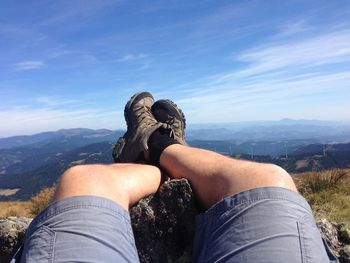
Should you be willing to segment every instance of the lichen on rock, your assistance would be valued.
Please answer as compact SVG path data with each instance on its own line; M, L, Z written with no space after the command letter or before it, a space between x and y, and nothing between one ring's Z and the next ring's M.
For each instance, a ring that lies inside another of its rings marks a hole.
M0 219L0 262L9 262L13 255L22 244L24 238L25 232L32 219L24 217L9 217L5 219Z
M350 240L348 239L349 235L349 230L345 226L345 224L341 223L330 222L326 219L322 219L316 223L319 229L322 237L324 238L328 245L339 260L340 263L350 263Z
M194 195L189 183L186 179L180 179L178 180L168 180L163 183L156 194L141 200L135 207L131 208L130 213L136 244L141 262L191 262L192 244L194 233L194 225L195 217L198 213L195 204Z

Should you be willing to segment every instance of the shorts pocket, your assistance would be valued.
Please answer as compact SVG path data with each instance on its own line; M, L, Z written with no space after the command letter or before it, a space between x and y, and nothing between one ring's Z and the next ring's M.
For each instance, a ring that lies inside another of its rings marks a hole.
M322 240L320 233L312 216L308 214L298 219L297 223L299 235L301 253L302 255L302 263L313 263L315 262L320 263L329 263L330 260L327 254L326 249Z
M54 245L56 236L55 232L46 226L42 226L31 233L27 238L24 246L24 250L22 255L21 262L25 262L29 263L33 262L40 263L49 262L53 262L54 249Z

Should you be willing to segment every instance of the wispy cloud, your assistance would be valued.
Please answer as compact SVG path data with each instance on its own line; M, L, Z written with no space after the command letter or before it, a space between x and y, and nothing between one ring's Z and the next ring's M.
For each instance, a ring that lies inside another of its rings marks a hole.
M348 109L346 100L339 100L337 104L333 104L332 96L338 96L346 98L346 94L350 80L350 71L341 73L327 74L319 72L317 75L308 75L298 78L281 77L277 79L256 79L244 82L240 79L214 83L207 85L209 86L202 85L195 91L191 91L191 95L175 101L187 112L189 122L217 122L267 119L281 119L287 117L298 118L323 118L344 120L349 118L347 113Z
M263 112L271 118L317 118L317 108L323 113L323 118L331 118L336 116L340 119L347 119L344 98L348 92L350 80L350 73L347 69L350 61L350 31L346 30L339 31L301 39L296 39L288 44L272 40L254 49L241 51L235 58L242 65L238 69L228 72L211 76L183 87L182 93L183 97L177 101L191 115L189 120L193 122L236 120L248 119L253 120L265 117L258 112ZM326 98L338 96L339 103L336 105ZM190 96L185 93L188 87ZM331 108L325 112L326 105ZM235 118L234 112L239 113Z
M241 62L250 64L247 68L233 74L236 74L234 75L247 76L268 72L274 70L280 70L287 67L308 67L308 68L321 65L338 63L350 61L350 30L338 31L340 32L331 33L299 41L293 41L287 44L278 44L270 43L269 45L244 52L237 57L236 59Z
M80 102L79 100L70 99L66 99L58 97L54 97L42 96L37 98L36 97L36 102L38 102L40 104L47 106L58 106L70 104L76 104Z
M75 110L55 109L46 108L34 109L22 107L23 108L14 108L0 111L0 119L7 124L6 127L1 127L0 132L0 137L13 135L13 130L16 130L18 134L30 134L42 131L53 130L57 130L63 128L74 128L78 127L95 128L101 128L101 127L113 129L120 128L124 128L125 124L122 118L122 112L110 110L86 109Z
M32 28L28 27L24 25L17 25L0 23L0 35L2 35L2 37L8 38L12 40L24 42L32 44L36 44L42 41L48 37L44 34Z
M98 14L102 11L120 4L123 1L109 0L98 0L86 1L79 0L75 1L63 1L59 3L55 1L51 2L51 8L54 12L40 23L44 26L62 23L66 23L67 20L73 20L77 21L81 24L81 19L94 16Z
M123 56L116 60L121 63L127 63L131 65L132 65L137 67L131 70L135 71L142 71L147 69L151 67L152 61L151 57L149 55L141 53L137 53L137 54L130 53Z
M274 37L279 38L283 38L287 37L294 36L301 33L307 32L313 29L313 27L312 27L308 24L306 19L302 19L298 20L289 22L281 27L281 32Z
M117 60L120 62L133 61L144 59L149 57L148 56L144 54L140 53L141 54L129 54L125 55Z
M43 61L37 60L27 60L29 61L24 61L13 64L13 67L15 71L31 70L38 69L45 67L46 65Z

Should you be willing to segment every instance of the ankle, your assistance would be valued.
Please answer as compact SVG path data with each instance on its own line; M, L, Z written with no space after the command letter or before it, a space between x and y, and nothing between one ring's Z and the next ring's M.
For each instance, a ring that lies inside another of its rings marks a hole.
M163 129L159 129L153 133L150 137L148 144L150 153L150 159L151 163L157 166L161 165L160 164L160 157L162 153L165 149L171 145L180 143L175 140L168 135L168 131L162 130Z

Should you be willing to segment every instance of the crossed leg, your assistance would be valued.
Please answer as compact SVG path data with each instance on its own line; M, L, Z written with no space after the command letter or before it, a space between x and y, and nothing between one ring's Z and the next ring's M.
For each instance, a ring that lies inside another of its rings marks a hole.
M250 189L262 187L281 187L289 189L293 191L297 191L293 181L289 174L285 170L278 166L271 164L266 164L240 160L229 158L215 152L184 146L177 143L166 148L163 152L160 158L160 165L174 178L187 178L194 188L197 198L207 209L224 198Z
M207 209L225 198L240 193L255 204L241 209L238 216L234 214L227 219L228 213L235 213L232 205L226 203L225 209L213 218L207 217L204 224L197 226L194 259L200 262L228 261L237 262L257 262L264 253L264 259L277 263L282 257L286 257L285 262L299 262L304 252L300 252L300 237L298 233L298 218L303 218L302 225L305 229L314 258L319 260L313 262L323 262L327 255L306 201L296 193L296 188L289 174L279 167L271 164L262 164L246 161L232 159L213 152L176 144L166 147L160 157L160 166L164 169L174 178L186 178L190 181L198 199ZM89 196L100 197L110 200L124 208L124 214L129 207L137 203L140 199L156 192L161 182L162 178L160 169L152 165L132 164L113 164L111 165L85 165L72 167L63 174L57 188L53 201L59 203L72 198L82 196ZM105 258L98 254L101 262L120 255L120 261L138 262L137 253L128 242L133 239L130 221L125 214L122 221L112 219L114 212L108 214L98 212L99 220L95 219L96 214L91 215L88 208L85 212L85 219L78 214L70 216L74 220L66 227L79 226L78 230L83 227L83 235L79 234L71 237L58 238L55 244L62 247L49 248L45 258L55 249L57 257L64 258L67 254L67 247L69 247L68 260L72 257L76 259L96 257L96 253L105 253ZM101 235L96 246L92 249L87 250L91 241L95 239L95 234L89 238L86 244L75 246L76 242L83 243L82 241L96 226L94 222L106 219L111 220L106 231ZM66 223L66 219L59 218L50 224L54 227L58 227L58 231L69 233L64 225L59 225ZM31 254L31 236L24 250L26 260ZM32 234L39 233L43 227L34 223ZM253 189L257 190L264 194L263 198L255 192L250 196L244 194ZM89 226L81 226L80 220L90 224ZM133 256L127 260L129 252L133 250ZM221 214L225 214L226 221L222 221ZM125 233L130 233L130 237L124 237ZM77 233L75 227L70 233ZM45 243L40 243L42 251ZM70 244L63 244L72 239ZM204 242L213 241L209 245ZM270 191L272 187L277 191ZM287 193L280 189L287 189ZM203 226L206 230L200 230ZM41 262L38 258L35 262ZM82 255L82 251L87 254Z
M161 182L161 173L158 167L148 165L134 164L113 164L109 165L95 164L75 166L69 169L62 175L53 199L53 203L33 220L27 231L23 252L19 253L14 257L22 262L34 262L39 263L48 262L139 262L131 227L130 217L127 210L142 198L156 192Z
M236 160L210 151L184 146L177 143L166 148L162 154L160 160L160 165L174 178L185 178L189 180L193 187L200 202L207 208L226 197L251 189L261 187L283 187L293 191L297 191L292 179L287 172L280 167L272 164L264 164L240 160ZM95 164L93 165L83 165L75 166L67 170L62 176L53 199L54 202L73 196L86 195L91 195L103 197L110 199L117 203L126 209L137 203L140 199L156 192L159 187L161 180L161 171L156 167L151 165L135 164L119 164L105 165Z
M69 169L62 175L53 199L54 202L75 196L89 195L103 197L111 200L117 203L127 210L141 199L156 192L159 187L161 180L161 171L155 166L140 164L114 164L108 165L95 164L91 165L83 165L75 166Z

